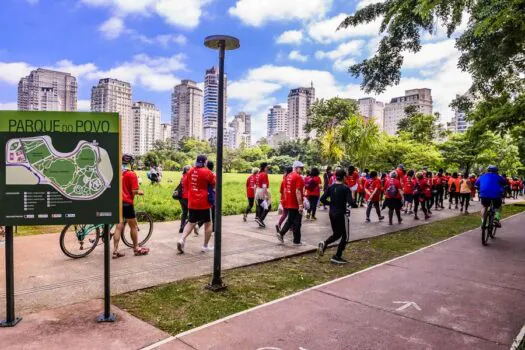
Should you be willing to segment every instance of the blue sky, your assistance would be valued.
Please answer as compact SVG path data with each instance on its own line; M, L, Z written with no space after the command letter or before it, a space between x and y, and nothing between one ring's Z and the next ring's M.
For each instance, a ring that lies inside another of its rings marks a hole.
M285 103L289 89L314 83L318 97L327 98L335 96L357 98L366 96L359 88L359 82L345 72L348 66L373 54L380 38L378 33L379 21L356 28L336 32L336 27L346 15L367 4L381 0L16 0L3 0L0 16L0 109L16 109L17 85L19 79L37 67L48 67L71 72L77 77L79 85L79 109L89 110L90 88L101 78L110 77L130 81L133 86L133 99L153 102L161 109L163 121L170 121L170 95L173 88L182 78L202 82L205 69L217 63L217 53L203 47L203 40L209 34L225 34L237 36L241 42L241 49L227 54L226 71L229 79L228 94L228 118L242 110L254 115L254 140L266 134L266 115L270 106ZM454 47L454 40L447 37L439 25L433 35L425 34L423 49L419 54L406 53L401 84L390 88L377 98L385 102L411 88L427 87L433 90L435 108L447 121L453 113L447 106L457 93L464 93L470 85L470 77L456 68L458 53Z

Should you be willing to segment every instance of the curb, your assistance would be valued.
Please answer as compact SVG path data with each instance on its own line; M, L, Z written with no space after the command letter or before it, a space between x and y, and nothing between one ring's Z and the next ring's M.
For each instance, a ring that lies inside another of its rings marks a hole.
M516 337L510 349L511 350L517 350L520 345L525 341L525 325L524 325Z

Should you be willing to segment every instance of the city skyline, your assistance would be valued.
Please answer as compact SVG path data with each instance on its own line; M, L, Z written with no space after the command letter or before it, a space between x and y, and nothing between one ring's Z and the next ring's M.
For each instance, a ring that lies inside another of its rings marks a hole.
M309 85L313 79L316 89L316 97L325 98L336 96L344 98L355 98L369 96L359 89L360 81L347 73L348 66L370 56L377 46L378 22L354 29L335 31L339 22L363 4L365 0L348 3L314 0L301 13L294 10L303 3L296 0L276 3L262 2L260 10L254 11L252 6L241 6L246 0L195 1L181 10L158 11L154 5L158 0L135 2L132 7L121 1L74 0L74 7L68 2L5 0L0 18L4 26L17 35L5 37L0 48L0 109L16 109L18 80L38 67L69 72L78 79L78 110L89 110L90 89L100 79L108 77L130 82L133 87L134 98L154 103L161 110L163 123L169 121L171 114L171 95L173 87L185 79L193 80L203 89L204 71L218 63L217 53L202 46L204 38L218 31L239 37L242 48L227 54L226 69L228 76L228 112L229 122L240 110L252 114L254 140L266 135L266 116L270 107L280 104L286 105L289 89ZM456 68L458 53L454 46L454 37L447 39L445 30L438 26L433 37L426 33L422 34L423 46L419 54L406 54L400 84L389 88L379 96L370 95L383 103L411 88L426 87L432 89L435 111L440 112L445 121L450 121L455 112L448 106L456 94L464 94L470 84L470 77ZM39 28L39 40L34 41L34 31L30 28ZM32 23L31 27L24 25L28 20Z

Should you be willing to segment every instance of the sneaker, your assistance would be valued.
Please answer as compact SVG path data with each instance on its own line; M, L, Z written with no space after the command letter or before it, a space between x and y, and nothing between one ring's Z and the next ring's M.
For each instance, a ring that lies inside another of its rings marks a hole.
M430 218L430 216L429 215L425 215L425 220L431 219Z
M463 207L461 207L460 211L462 214L463 210Z
M389 221L389 225L393 225L393 222L391 221Z
M501 228L502 226L500 221L499 220L495 220L494 222L494 226L497 228Z
M247 215L245 212L243 215L243 221L246 222L247 222Z
M408 213L408 215L413 215L414 213L411 209Z
M180 240L177 244L177 249L180 254L183 254L184 252L184 246L185 244L183 240Z
M464 210L466 211L464 212L466 215L470 214L468 210Z
M348 260L347 262L345 259L334 256L334 257L331 258L331 263L341 265L348 264Z
M297 243L293 242L293 246L302 246L306 244L302 242Z
M280 234L280 228L278 224L275 225L276 231L276 232Z
M384 216L380 216L379 219L379 221L381 221L385 219L385 217Z
M212 247L202 246L201 248L201 252L205 253L208 252L212 252L214 251L214 247Z
M416 215L414 218L414 220L420 220L418 216Z
M194 231L194 235L197 236L199 235L199 228L196 226L195 225Z
M401 218L399 221L398 219L398 224L402 224L403 220Z
M258 218L256 218L255 221L259 226L261 229L263 226L263 225L262 221Z
M281 244L284 244L284 240L283 235L279 232L277 232L276 235L277 238Z
M318 248L318 256L320 256L320 257L324 255L325 249L325 244L322 240L320 243L319 241Z
M365 223L370 223L371 222L370 218L366 218Z
M259 219L258 223L261 228L266 228L266 226L264 222L260 220Z
M182 227L179 229L179 234L182 234L184 230Z
M313 221L317 221L317 218L315 217L311 217L312 222Z
M311 217L310 214L307 214L306 216L306 220L310 220Z

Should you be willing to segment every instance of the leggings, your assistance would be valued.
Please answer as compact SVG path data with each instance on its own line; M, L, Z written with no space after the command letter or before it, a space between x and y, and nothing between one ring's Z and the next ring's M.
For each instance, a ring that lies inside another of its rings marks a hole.
M261 199L260 199L258 201L257 199L256 216L260 221L264 221L266 217L271 209L271 205L270 202L267 210L263 209L262 204L265 201Z
M455 192L449 192L449 209L451 209L451 207L454 201L455 201L455 204L457 210L459 199L459 193Z
M471 194L469 193L462 193L460 194L461 200L461 208L462 210L465 209L465 211L468 211L468 209L470 201Z
M288 215L288 210L285 208L283 208L283 210L282 214L279 219L278 224L279 227L281 227L281 226L286 219Z
M375 202L369 201L366 213L366 216L369 220L370 219L370 215L373 207L374 207L379 218L380 216L381 218L381 213L380 209L379 202Z
M293 243L297 244L301 244L301 233L302 215L300 214L298 209L288 209L288 218L286 222L282 228L281 227L280 234L283 236L288 232L291 227L293 230Z
M246 215L250 213L251 213L251 211L254 205L254 198L248 198L248 205L245 211L245 213Z
M518 199L518 195L520 192L520 190L513 190L513 197L514 199Z
M427 203L426 199L423 198L425 197L415 196L414 199L414 213L415 217L417 217L418 209L421 204L421 209L425 215L426 216L428 216L427 206L426 208ZM421 198L424 200L420 201L420 199Z
M444 206L444 190L442 186L439 186L441 187L437 189L437 192L435 196L435 208L437 209L439 207L443 208Z
M330 220L333 232L332 236L331 236L324 242L326 248L330 244L335 242L340 239L336 254L334 255L340 259L347 243L347 235L345 222L346 218L344 213L335 214L329 213Z
M316 213L317 209L317 205L319 201L320 196L312 196L312 195L307 197L310 204L310 207L307 212L309 214L311 214L312 218L315 218Z
M184 199L180 199L179 201L181 205L182 211L181 217L180 232L182 232L187 222L188 218L188 199L182 198Z
M365 192L358 192L357 197L357 203L356 201L357 206L363 206L364 202L365 194Z

